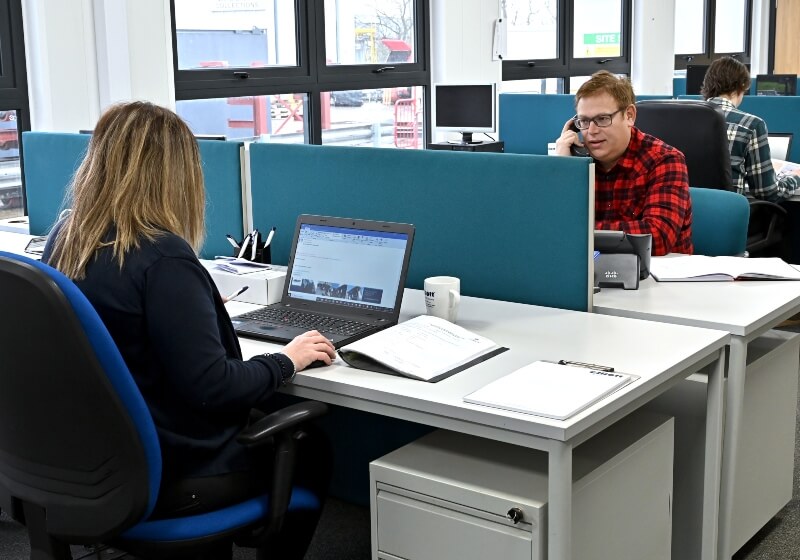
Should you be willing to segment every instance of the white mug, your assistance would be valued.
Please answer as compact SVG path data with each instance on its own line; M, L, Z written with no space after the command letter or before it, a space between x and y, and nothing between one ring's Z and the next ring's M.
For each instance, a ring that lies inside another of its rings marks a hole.
M460 279L455 277L443 276L425 278L424 283L425 302L428 315L432 315L452 322L456 321L460 299Z

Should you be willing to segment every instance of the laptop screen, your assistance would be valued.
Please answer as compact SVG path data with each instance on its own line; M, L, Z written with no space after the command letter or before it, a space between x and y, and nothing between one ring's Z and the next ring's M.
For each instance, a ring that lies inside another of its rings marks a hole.
M390 232L302 223L297 238L288 293L289 297L364 309L393 312L401 285L401 278L409 237L407 233Z
M792 137L792 133L768 133L768 142L770 147L771 159L787 160L791 145Z

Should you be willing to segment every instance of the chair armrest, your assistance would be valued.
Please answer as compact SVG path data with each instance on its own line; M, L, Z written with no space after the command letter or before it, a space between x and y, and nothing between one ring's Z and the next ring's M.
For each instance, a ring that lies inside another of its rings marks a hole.
M324 415L328 409L326 404L316 401L305 401L278 410L263 417L240 432L237 438L238 442L248 446L257 445L269 441L274 436L320 416Z
M787 210L778 203L757 199L748 199L751 209L755 207L756 208L763 207L772 211L773 212L784 215L788 215Z

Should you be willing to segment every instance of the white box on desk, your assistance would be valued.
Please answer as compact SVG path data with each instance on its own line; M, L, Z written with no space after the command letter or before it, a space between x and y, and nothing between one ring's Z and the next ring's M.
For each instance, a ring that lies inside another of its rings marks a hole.
M247 285L249 289L236 298L238 301L262 305L266 305L279 302L282 296L287 268L286 266L270 265L271 268L243 274L235 274L216 269L214 260L201 260L202 264L208 269L218 289L224 298Z

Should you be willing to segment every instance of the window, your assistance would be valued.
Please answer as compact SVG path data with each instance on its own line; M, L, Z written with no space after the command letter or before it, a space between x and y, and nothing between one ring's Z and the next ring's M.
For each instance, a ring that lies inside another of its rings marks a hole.
M570 91L570 77L590 75L601 68L619 74L630 74L631 0L501 0L507 21L508 46L503 66L504 91L517 88L509 85L510 81L561 78L565 79L555 88L547 87L538 89Z
M428 1L424 0L172 0L175 80L178 113L188 121L195 133L218 134L246 140L424 148L431 128L422 117L430 93Z
M675 0L675 45L676 51L675 70L684 70L687 64L705 65L722 55L730 55L745 63L750 63L750 42L752 19L752 0Z
M0 220L20 216L26 213L24 191L21 172L20 143L20 134L22 130L30 130L29 109L24 45L21 0L0 0Z

